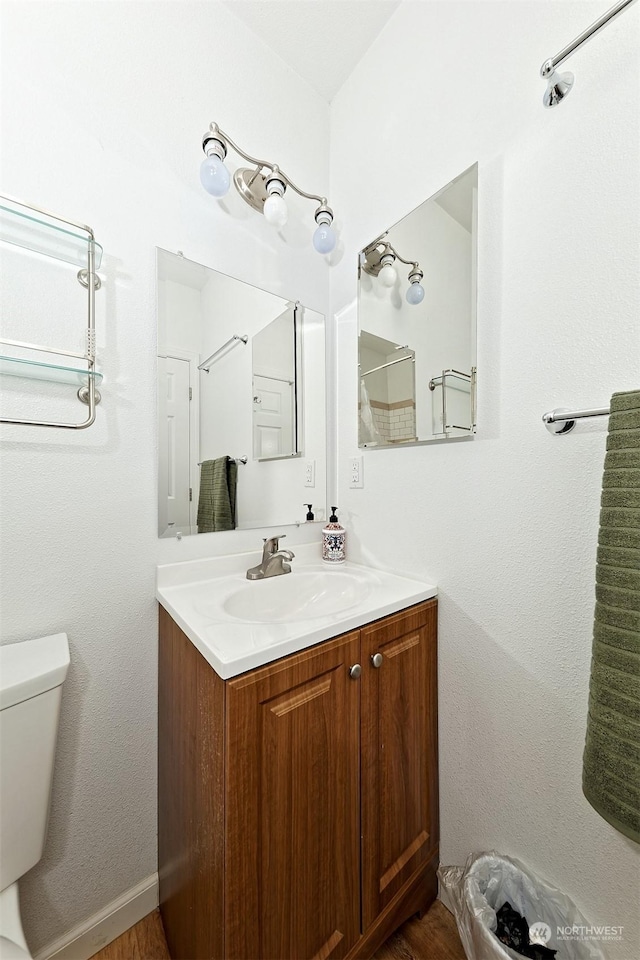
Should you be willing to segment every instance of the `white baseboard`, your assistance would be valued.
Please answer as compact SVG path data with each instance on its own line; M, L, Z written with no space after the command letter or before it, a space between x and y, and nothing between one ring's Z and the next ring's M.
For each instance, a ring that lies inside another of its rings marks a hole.
M155 873L127 891L100 911L36 954L33 960L87 960L100 950L142 919L156 908L159 902L158 875Z

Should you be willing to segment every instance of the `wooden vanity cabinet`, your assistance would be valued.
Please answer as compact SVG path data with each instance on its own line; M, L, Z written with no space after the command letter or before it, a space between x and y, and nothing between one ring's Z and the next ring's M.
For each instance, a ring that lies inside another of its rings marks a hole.
M162 607L160 613L159 722L159 860L161 912L170 953L174 960L333 960L371 957L379 945L409 916L426 908L435 897L438 854L436 600L431 600L227 681L221 680Z
M362 899L363 931L370 927L419 868L433 857L438 835L437 678L437 603L435 599L361 629L361 654L364 671L361 689L361 745ZM378 668L372 665L380 654L383 660Z
M229 867L225 893L226 956L230 958L266 958L345 957L360 937L359 884L359 684L349 677L349 668L359 660L359 635L357 631L227 682L226 748L228 759L226 834Z

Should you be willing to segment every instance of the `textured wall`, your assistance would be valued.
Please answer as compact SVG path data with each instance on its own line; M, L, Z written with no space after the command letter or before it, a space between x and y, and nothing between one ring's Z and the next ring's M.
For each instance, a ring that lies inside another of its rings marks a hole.
M637 387L640 356L638 337L638 8L633 8L574 58L577 87L560 110L543 111L538 66L601 12L601 3L511 3L410 3L401 7L332 106L333 202L344 230L333 276L333 302L338 315L341 514L349 523L351 555L437 580L441 589L441 755L443 859L461 863L469 850L491 846L520 856L569 891L594 921L626 924L627 940L610 951L621 960L639 954L633 895L638 885L638 849L603 822L581 797L579 782L587 693L598 498L606 425L595 421L563 439L549 437L540 424L541 412L556 405L606 403L611 390ZM305 186L321 190L327 183L328 108L293 73L216 3L18 3L2 3L2 189L92 224L106 251L98 340L100 363L108 376L96 427L76 436L6 428L2 431L2 640L9 641L64 629L70 634L73 663L66 693L46 859L23 881L25 924L33 951L79 922L155 870L155 563L255 546L255 531L187 538L180 544L156 541L154 246L159 245L325 310L326 264L309 252L308 204L293 205L284 243L232 195L223 208L202 194L197 178L201 133L216 118L242 145L276 159ZM348 491L345 458L356 453L355 310L356 250L477 159L480 163L479 435L475 443L365 452L365 489ZM290 117L303 117L315 137L302 136ZM379 538L382 513L396 536ZM309 533L291 531L288 545Z
M470 851L492 847L519 857L566 890L594 922L625 925L625 941L609 945L610 956L628 960L640 954L637 906L640 850L601 819L582 797L580 782L586 715L594 592L595 555L606 420L592 421L565 438L551 437L540 422L543 411L558 406L604 406L613 391L640 387L639 283L640 164L639 95L640 10L635 5L570 61L577 80L570 98L555 111L543 110L539 66L602 12L602 3L511 3L403 3L332 103L332 198L344 221L343 258L332 274L332 302L338 321L339 499L352 556L436 580L441 596L440 680L442 856L445 863L462 863ZM475 161L479 159L479 433L474 442L365 452L364 490L348 490L347 458L356 454L356 252L364 244Z
M2 190L92 225L105 248L104 285L99 294L98 356L106 377L97 425L79 435L6 426L2 432L2 642L67 630L72 650L72 667L65 691L49 838L44 859L22 883L25 929L33 952L64 933L156 870L156 620L153 574L158 553L166 560L257 546L257 531L187 538L180 544L156 540L155 245L160 245L326 312L327 266L311 249L312 204L294 201L284 241L237 197L230 195L223 207L203 192L198 180L202 134L214 118L250 151L274 158L306 188L321 191L328 187L328 106L218 2L2 3ZM291 117L304 117L309 136L301 137Z

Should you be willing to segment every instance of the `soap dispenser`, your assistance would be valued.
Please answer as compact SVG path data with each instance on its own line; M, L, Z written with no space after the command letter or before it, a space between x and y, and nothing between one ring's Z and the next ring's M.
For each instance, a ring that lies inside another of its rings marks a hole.
M345 548L346 532L343 526L339 523L337 515L337 507L331 507L331 513L328 524L323 528L322 557L323 561L330 564L337 564L345 562Z
M314 515L312 511L312 504L308 503L302 504L307 507L306 521L309 522L314 521Z

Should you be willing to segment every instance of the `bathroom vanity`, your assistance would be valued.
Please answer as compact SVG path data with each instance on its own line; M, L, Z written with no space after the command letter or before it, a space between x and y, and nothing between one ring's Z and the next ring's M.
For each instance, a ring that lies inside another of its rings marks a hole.
M429 598L375 619L343 632L339 626L358 616L352 610L334 616L333 636L283 656L266 651L272 661L223 679L213 666L199 626L200 643L182 629L166 607L194 633L178 597L189 595L189 584L160 587L159 730L159 862L161 911L169 949L174 960L205 958L368 958L406 918L427 908L436 895L438 855L436 590L400 578L388 577ZM394 605L379 585L377 610ZM250 633L256 646L260 630L255 623ZM296 573L276 579L294 584ZM382 585L388 575L370 572ZM364 569L351 565L355 577Z

